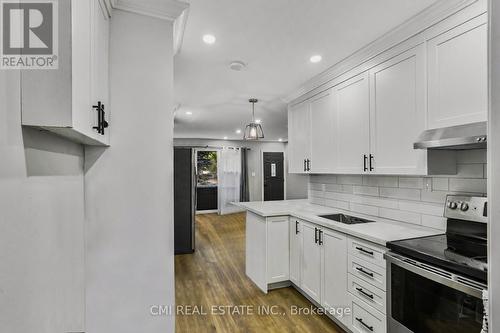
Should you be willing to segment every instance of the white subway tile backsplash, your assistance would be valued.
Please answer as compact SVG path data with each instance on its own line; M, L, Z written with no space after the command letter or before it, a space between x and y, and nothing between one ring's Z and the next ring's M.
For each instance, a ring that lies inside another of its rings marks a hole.
M351 201L350 206L350 210L358 213L376 216L380 215L379 214L379 209L378 207L365 205L353 203Z
M399 208L400 210L413 212L430 215L437 216L443 216L444 212L444 208L443 203L425 203L419 202L403 201L399 201Z
M392 176L363 176L363 185L373 186L388 187L398 187L398 177Z
M399 188L404 188L423 189L423 178L419 177L399 177Z
M373 196L379 196L379 189L378 187L370 186L354 186L353 191L354 194L368 195Z
M444 204L447 194L468 194L485 195L487 190L486 150L456 151L458 162L456 175L433 177L403 176L351 175L310 175L309 196L310 202L363 214L377 216L404 222L422 225L440 230L446 230L446 220L443 216L444 210Z
M449 183L449 191L462 192L487 193L487 179L464 179L456 178L458 179L450 178Z
M421 214L411 212L407 212L399 210L383 208L379 208L379 216L385 218L396 220L408 223L417 224L421 224Z
M428 227L445 231L446 229L446 218L442 217L433 216L427 215L422 215L422 225Z
M432 181L432 190L441 191L448 191L449 189L449 179L447 178L433 178Z
M338 175L337 178L337 182L338 184L357 185L362 185L362 176L360 175Z
M384 187L380 188L380 197L384 197L409 200L420 200L421 192L420 190L416 189L409 189L391 188L387 188Z

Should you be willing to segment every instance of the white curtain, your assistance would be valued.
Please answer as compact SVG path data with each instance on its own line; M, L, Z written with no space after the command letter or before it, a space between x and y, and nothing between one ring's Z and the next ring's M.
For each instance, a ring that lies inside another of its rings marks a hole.
M241 154L239 149L225 148L219 151L218 162L218 185L219 189L218 193L219 209L219 215L229 214L241 211L241 208L231 204L231 202L240 202L240 189L241 167Z

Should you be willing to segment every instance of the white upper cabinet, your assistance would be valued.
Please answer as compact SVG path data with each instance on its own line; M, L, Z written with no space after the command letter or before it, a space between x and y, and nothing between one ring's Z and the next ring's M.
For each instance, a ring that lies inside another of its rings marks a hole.
M105 127L105 122L109 122L110 111L109 106L109 81L108 77L109 35L109 14L103 2L99 0L79 1L59 1L59 27L71 27L71 29L59 29L59 68L54 70L38 70L22 71L21 77L22 93L22 125L46 129L80 143L92 145L109 145L109 127ZM104 115L98 116L99 111L97 107L99 102L104 106Z
M289 140L288 145L289 169L291 173L307 173L309 168L311 157L310 132L311 134L310 121L310 102L304 102L290 108L288 114L288 118Z
M439 35L428 41L428 121L428 128L437 128L464 124L487 120L487 41L488 37L487 14L483 14Z
M329 132L335 132L336 160L336 165L335 169L337 173L363 173L365 164L365 158L368 158L369 150L370 127L369 96L369 86L368 73L364 73L350 79L345 82L333 87L333 95L334 107L336 118L336 125L331 128Z
M417 47L396 56L370 70L370 96L371 102L370 113L370 160L368 164L372 168L371 172L385 174L426 174L427 151L413 149L413 144L418 136L425 128L425 64L424 45L422 44Z
M324 173L333 172L336 164L335 131L331 130L335 127L336 117L333 102L332 90L331 89L314 97L310 101L311 137L311 147L310 172L315 173Z

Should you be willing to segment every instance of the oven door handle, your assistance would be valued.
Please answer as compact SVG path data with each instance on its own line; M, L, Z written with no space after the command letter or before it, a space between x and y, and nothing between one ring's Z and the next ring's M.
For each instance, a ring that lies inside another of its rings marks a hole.
M394 264L414 273L464 293L477 298L482 299L482 291L487 289L486 285L468 279L455 274L417 261L391 252L389 252L384 254L385 257L389 264Z

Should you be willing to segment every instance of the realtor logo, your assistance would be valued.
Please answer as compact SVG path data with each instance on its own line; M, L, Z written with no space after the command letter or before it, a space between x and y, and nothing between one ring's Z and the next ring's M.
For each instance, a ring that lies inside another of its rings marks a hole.
M0 15L2 22L1 26L0 59L0 69L57 69L58 65L58 58L57 54L58 50L57 1L53 0L0 0Z

